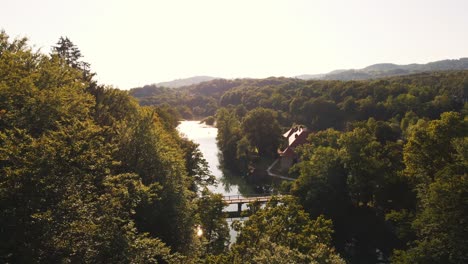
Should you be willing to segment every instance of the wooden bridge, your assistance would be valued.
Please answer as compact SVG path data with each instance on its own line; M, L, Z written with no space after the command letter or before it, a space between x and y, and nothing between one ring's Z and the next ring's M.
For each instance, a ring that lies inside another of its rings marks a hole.
M229 205L233 204L237 204L237 211L227 211L228 215L228 217L232 218L235 217L240 217L242 210L242 205L244 204L256 202L265 203L269 201L273 195L269 194L261 194L259 195L236 195L224 196L223 199L225 203Z
M272 196L270 195L246 196L248 197L246 197L242 195L231 195L229 196L224 196L223 199L227 204L237 204L242 203L240 204L246 203L250 203L258 201L259 202L266 202L270 200Z

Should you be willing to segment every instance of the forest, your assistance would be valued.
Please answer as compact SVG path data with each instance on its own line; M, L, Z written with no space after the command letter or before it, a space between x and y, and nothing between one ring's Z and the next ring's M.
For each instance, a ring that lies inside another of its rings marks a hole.
M173 110L163 107L141 107L128 93L96 82L89 64L83 61L80 49L67 38L61 37L49 55L34 50L25 38L12 39L4 32L0 32L0 262L6 263L271 263L280 261L286 256L298 263L322 262L345 263L333 248L331 240L332 222L324 217L310 218L294 198L274 199L264 209L252 204L251 213L252 220L236 226L240 235L236 243L229 246L229 231L223 210L225 205L221 195L210 193L205 187L214 181L196 144L179 136L175 129L178 120ZM279 236L270 232L259 232L265 230L290 230ZM198 237L197 230L200 226L204 233ZM255 221L255 217L268 221Z
M5 263L380 263L468 263L467 136L467 111L468 71L433 72L367 81L308 81L284 78L218 80L176 89L152 86L123 91L97 82L89 64L83 61L80 49L67 38L62 36L48 54L34 50L26 38L11 39L4 31L0 35L0 262ZM283 143L280 138L283 131L293 125L303 125L312 131L307 143L298 148L300 160L287 172L297 180L282 185L280 191L285 195L273 198L264 206L250 203L247 221L232 224L238 235L234 243L229 244L229 231L221 195L211 193L206 187L215 181L196 143L179 136L176 129L179 119L212 118L218 128L218 145L231 170L247 171L261 157L275 158ZM201 226L203 234L196 233Z
M468 218L467 181L467 154L468 71L439 71L365 81L305 80L284 78L217 80L175 89L149 85L129 91L143 105L175 106L176 114L183 118L209 119L218 129L218 145L223 155L224 166L231 170L248 173L259 164L259 159L274 159L285 145L280 135L291 127L300 125L312 130L307 143L298 148L300 159L287 173L297 180L281 185L281 192L292 195L311 218L324 217L333 223L332 245L347 263L466 263L468 259L467 222Z

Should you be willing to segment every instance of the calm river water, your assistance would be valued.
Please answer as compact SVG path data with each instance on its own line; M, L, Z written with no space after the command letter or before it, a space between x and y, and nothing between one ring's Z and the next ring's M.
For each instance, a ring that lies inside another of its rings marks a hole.
M182 121L177 128L179 133L198 144L201 152L208 163L211 173L215 176L218 183L216 186L209 186L210 190L215 193L219 193L225 196L234 195L244 195L261 194L271 191L274 186L278 184L278 179L267 177L250 177L239 175L234 175L228 171L222 169L219 160L219 150L216 143L217 128L203 124L200 124L199 121Z

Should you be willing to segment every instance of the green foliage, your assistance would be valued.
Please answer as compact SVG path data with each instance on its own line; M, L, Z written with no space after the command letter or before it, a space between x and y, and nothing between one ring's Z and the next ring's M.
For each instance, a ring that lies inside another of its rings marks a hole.
M246 112L259 107L270 109L282 114L278 120L282 126L289 127L295 123L300 123L313 130L323 130L328 128L343 129L347 124L357 120L362 121L372 118L382 121L395 117L397 122L401 121L407 112L412 111L417 117L435 119L443 112L450 111L460 111L467 99L466 94L466 80L468 71L449 71L428 73L406 76L395 77L372 81L325 81L278 78L256 79L216 80L195 85L172 89L150 86L132 89L129 93L136 97L142 105L160 105L166 103L188 112L205 117L214 114L216 110L222 107L233 109L240 120Z
M219 255L226 252L229 241L229 229L225 218L226 216L223 210L226 205L221 194L212 194L206 188L202 192L201 197L197 200L198 210L198 216L200 220L200 225L203 231L203 235L201 239L203 240L203 250L205 254L215 255Z
M166 104L167 105L158 106L154 108L155 111L160 118L161 123L162 123L167 131L172 130L176 128L179 123L179 121L181 117L180 113L175 109Z
M279 144L279 136L281 132L279 125L276 119L276 113L272 110L261 108L257 108L247 113L245 117L243 118L241 127L242 133L249 141L251 146L255 147L257 149L260 156L267 156L272 157L276 152L278 148Z
M81 71L84 79L90 82L95 74L91 73L89 69L90 69L90 64L86 62L79 60L83 57L78 47L72 43L68 37L60 37L57 45L52 48L52 55L56 55L60 58L69 66L73 68Z
M246 166L238 166L240 164L237 158L238 156L237 145L239 141L242 137L241 132L241 123L236 115L225 108L220 108L216 114L216 126L218 129L218 133L216 138L218 146L222 154L222 162L225 167L234 171L246 169Z
M454 154L456 151L456 146L453 141L456 138L466 136L468 132L468 128L466 122L459 113L452 112L448 112L441 115L441 119L428 122L420 123L414 127L412 132L408 139L408 143L405 146L404 160L406 165L406 171L407 175L414 177L417 183L428 183L434 181L436 173L447 165L454 161Z
M468 231L465 224L468 220L468 207L467 198L468 183L466 175L467 165L467 138L468 132L466 120L458 113L448 112L441 115L440 119L422 123L415 126L405 146L404 159L406 166L405 173L415 181L418 197L419 207L411 226L416 234L416 239L411 242L407 250L397 250L393 259L395 263L463 263L468 261L467 249L468 245L467 241Z
M208 125L213 126L215 122L215 118L213 116L209 116L205 118L201 121L204 123Z
M97 85L93 80L87 64L80 61L81 53L68 39L61 38L52 56L32 52L25 39L11 41L3 31L0 35L0 227L0 263L63 263L73 262L96 263L170 263L196 256L193 229L196 217L193 185L210 182L206 164L195 144L179 138L174 128L174 123L169 110L142 108L125 92ZM213 211L221 217L220 211Z
M259 107L270 109L282 126L288 127L294 123L302 123L317 131L308 138L310 143L297 149L301 156L301 162L290 172L297 175L299 179L286 188L296 196L307 211L315 216L324 214L334 220L336 233L334 242L340 252L350 261L358 263L365 262L372 263L389 257L393 249L411 248L406 243L419 243L417 222L422 212L421 184L425 183L424 191L436 177L437 172L455 159L455 147L463 148L463 144L455 145L451 140L466 134L466 127L460 123L465 114L443 112L450 111L464 111L466 71L455 72L431 73L372 81L349 82L288 80L282 79L250 80L237 80L231 83L233 87L224 86L212 94L214 98L219 98L219 104L226 107L219 110L217 117L219 131L218 140L226 164L238 169L248 167L255 159L256 153L273 152L261 150L256 140L265 138L266 133L256 137L265 123L248 116ZM198 88L184 88L195 94ZM438 117L442 114L441 121L429 121ZM436 218L428 218L427 226ZM386 223L386 213L388 222L394 223L393 227ZM247 125L245 121L250 119L255 120ZM247 127L256 127L248 132ZM325 130L332 127L338 130Z
M179 142L180 147L184 154L185 166L189 177L192 181L190 189L195 192L200 188L203 188L215 184L215 177L211 173L208 166L208 163L204 160L203 155L199 149L197 144L187 139L183 138Z
M346 188L346 172L344 168L339 154L337 150L330 147L324 147L318 146L314 151L307 159L297 165L296 169L299 169L299 178L293 183L291 192L298 197L306 210L314 216L325 214L329 216L335 216L345 210L349 203L348 191Z
M377 251L381 252L386 258L391 252L392 248L402 243L384 221L382 214L396 208L405 208L412 205L413 197L409 188L408 182L401 180L397 173L402 169L402 146L394 142L400 136L392 130L388 123L370 119L366 122L354 123L349 132L341 132L330 129L313 133L309 137L309 143L297 148L302 160L292 168L300 177L291 185L291 193L297 197L305 210L313 216L324 215L333 220L335 233L334 244L340 253L353 263L372 263L378 261Z
M273 111L269 109L257 108L244 114L242 108L237 108L236 111L231 111L234 109L220 108L216 115L216 125L218 129L217 139L217 143L222 153L223 163L225 167L233 171L242 172L247 172L254 161L261 157L275 157L280 141L280 135L281 131L277 119L277 114ZM236 112L245 115L243 118L239 117Z
M229 263L331 263L345 263L334 250L331 246L332 223L321 216L313 220L311 220L294 199L286 197L284 198L273 198L263 209L252 207L254 213L242 224L237 227L239 233L236 243L232 246L228 259Z
M335 128L341 128L341 116L342 114L335 102L328 100L318 97L320 98L314 98L304 102L300 110L300 120L304 123L310 125L310 128L314 130L321 130L334 127Z
M465 235L456 219L463 219L464 215L459 213L464 206L462 190L455 189L451 200L455 211L441 195L449 188L443 183L454 182L463 187L465 171L460 169L462 157L466 160L466 146L462 139L466 137L467 89L468 71L431 72L366 81L324 81L281 78L220 80L174 89L147 87L132 90L131 94L138 98L141 104L159 104L163 101L192 113L207 113L217 109L218 144L223 156L223 165L231 170L246 172L251 171L259 156L274 156L281 131L276 129L275 121L283 131L295 124L302 124L313 131L308 143L294 150L300 154L299 163L288 172L298 180L282 186L296 196L304 209L314 217L323 214L333 220L335 232L333 242L339 252L351 263L372 263L389 260L393 250L398 250L393 260L403 262L466 262L460 248L465 247L465 241L453 234L456 230ZM292 257L281 245L274 244L277 252ZM258 117L252 113L271 112L274 118ZM443 209L455 221L442 220ZM446 241L447 234L453 235L456 242ZM442 207L441 211L428 209ZM450 173L454 178L446 179ZM438 246L442 250L436 254ZM221 257L217 261L226 261Z
M342 135L339 142L342 147L342 154L344 165L348 171L348 185L353 198L358 204L361 203L365 205L372 201L378 185L382 180L383 173L387 169L383 155L382 145L376 141L376 138L371 135L366 129L361 128L357 128L352 131L346 133Z
M172 263L204 261L208 263L343 263L334 248L351 263L373 263L391 258L394 263L467 263L467 147L467 71L436 72L371 81L307 81L283 78L236 80L217 80L178 89L145 87L126 92L97 84L78 48L67 38L61 38L50 55L33 52L26 39L10 40L4 31L0 35L0 238L0 263L55 263L59 262L112 263ZM251 205L252 216L242 225L237 224L239 235L237 242L228 250L228 231L222 210L225 205L221 196L210 193L203 188L214 182L196 143L178 137L175 127L180 118L204 117L216 114L217 139L226 167L246 173L258 155L274 157L282 128L300 122L313 130L308 143L296 149L301 161L291 171L299 176L296 181L283 186L298 198L274 198L264 209L257 205ZM195 225L201 225L205 233L200 239L194 235ZM140 107L128 94L138 97L141 105L160 104L156 107Z

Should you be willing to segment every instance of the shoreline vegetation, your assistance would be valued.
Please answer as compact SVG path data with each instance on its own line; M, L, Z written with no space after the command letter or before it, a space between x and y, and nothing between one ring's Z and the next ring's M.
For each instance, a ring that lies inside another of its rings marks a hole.
M209 116L205 118L200 121L201 123L205 123L206 125L215 126L216 126L215 122L215 120L216 122L215 117L211 116Z

